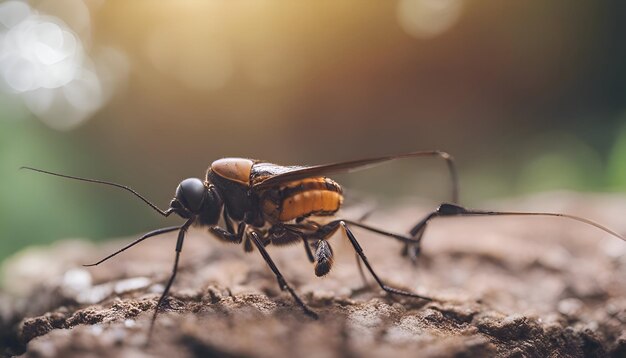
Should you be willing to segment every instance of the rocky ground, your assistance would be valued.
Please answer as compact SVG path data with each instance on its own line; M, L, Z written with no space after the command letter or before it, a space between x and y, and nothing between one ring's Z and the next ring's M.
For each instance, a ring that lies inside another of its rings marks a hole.
M495 218L435 219L424 236L423 255L416 267L400 256L400 243L358 229L354 230L378 274L390 283L435 298L433 302L387 296L368 279L371 287L364 289L350 244L339 233L331 240L336 256L335 268L326 278L316 278L301 246L270 248L276 263L303 298L321 317L316 321L302 314L287 293L280 292L273 275L257 252L245 254L241 247L222 244L198 228L191 231L183 249L181 268L164 313L159 316L153 338L146 346L148 322L173 263L175 235L166 235L150 240L99 266L86 269L79 264L92 262L133 239L127 238L97 246L81 241L62 241L48 247L27 249L4 262L4 286L0 303L0 343L3 355L22 355L26 357L196 357L216 356L237 357L345 357L404 356L437 357L462 356L541 357L626 356L626 243L593 228L562 218ZM484 209L539 210L564 212L585 216L626 234L626 198L559 193L484 205ZM404 233L430 209L425 206L400 206L372 214L367 223Z

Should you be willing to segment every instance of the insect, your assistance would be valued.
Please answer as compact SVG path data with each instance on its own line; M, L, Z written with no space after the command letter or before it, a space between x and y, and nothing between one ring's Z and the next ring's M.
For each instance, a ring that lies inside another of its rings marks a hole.
M117 187L130 192L165 217L175 214L186 220L182 225L163 228L150 232L97 262L86 266L98 265L148 238L170 232L178 231L173 270L153 313L149 332L152 332L159 310L175 279L186 232L193 225L205 228L221 241L243 245L245 252L251 252L256 248L274 274L281 290L288 291L298 306L309 316L317 319L317 314L304 302L286 280L266 250L267 245L279 246L301 242L317 276L323 276L329 273L333 264L333 251L327 239L339 230L344 231L356 254L380 287L388 293L430 301L431 298L387 285L375 272L351 228L358 227L399 241L404 244L403 253L413 259L418 257L423 235L428 223L434 218L456 216L532 215L564 217L589 224L623 240L621 235L587 219L565 214L530 212L503 212L470 210L457 205L459 192L456 166L452 156L442 151L421 151L408 153L314 166L283 166L246 158L225 158L214 161L207 170L204 180L197 178L184 179L178 186L168 209L162 210L132 188L111 182L65 175L28 167L22 168L56 176ZM352 220L334 218L329 222L322 224L318 218L333 216L343 204L342 187L326 175L366 168L387 161L411 157L435 157L445 160L452 183L452 200L454 204L444 203L421 220L405 235L393 233ZM221 217L224 226L218 225Z

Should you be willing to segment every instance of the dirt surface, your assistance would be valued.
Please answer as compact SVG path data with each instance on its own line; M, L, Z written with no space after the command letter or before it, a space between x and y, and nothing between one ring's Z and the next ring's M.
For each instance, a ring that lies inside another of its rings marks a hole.
M301 245L268 249L282 272L309 305L321 315L318 321L305 316L286 293L280 291L273 275L257 251L247 254L238 246L221 243L202 230L192 229L184 246L180 271L165 310L159 317L152 341L145 347L149 319L173 263L175 234L154 238L97 267L84 269L80 264L94 261L133 239L129 238L96 246L80 241L63 241L46 248L30 248L7 260L3 270L5 287L0 302L0 341L5 355L18 354L27 357L200 357L213 356L240 357L364 357L395 356L447 357L454 356L551 357L626 356L626 243L582 224L559 218L491 218L438 219L432 222L425 235L422 255L416 267L400 255L400 243L357 229L353 229L377 272L390 284L433 297L433 302L387 296L367 276L371 287L363 288L352 249L340 233L330 241L336 254L333 272L321 279L317 279ZM555 211L581 215L602 223L621 233L626 233L626 198L558 193L519 200L486 204L482 208ZM398 232L405 232L431 208L412 204L379 211L366 222Z

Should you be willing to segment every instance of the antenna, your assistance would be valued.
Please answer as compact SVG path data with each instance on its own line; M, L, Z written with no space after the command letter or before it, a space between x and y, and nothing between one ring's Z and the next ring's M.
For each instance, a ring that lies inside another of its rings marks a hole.
M436 217L465 216L536 216L559 217L570 219L595 227L611 235L626 242L626 238L618 233L600 224L588 219L572 215L559 213L539 212L520 212L498 211L470 210L454 204L444 203L437 210L433 212L426 218L415 226L411 231L412 234L416 234L431 218Z
M471 210L459 215L464 216L481 215L506 216L537 216L556 217L560 217L569 219L577 221L597 228L611 235L624 241L626 241L626 238L614 231L600 224L588 219L572 215L559 213L533 212L507 212L485 211L471 211Z
M24 166L23 166L18 169L24 169L46 174L64 178L87 182L107 185L112 186L123 189L131 193L140 199L149 206L160 214L167 217L172 213L172 209L163 210L158 207L143 196L133 189L127 186L111 182L101 180L85 178L67 175L52 172L40 169Z

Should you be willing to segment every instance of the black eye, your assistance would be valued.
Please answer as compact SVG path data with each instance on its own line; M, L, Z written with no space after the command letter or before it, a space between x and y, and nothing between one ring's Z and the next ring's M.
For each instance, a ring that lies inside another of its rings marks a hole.
M182 181L179 185L176 191L176 197L181 203L187 209L193 213L198 213L202 208L207 189L206 188L201 180L196 178L189 178Z

